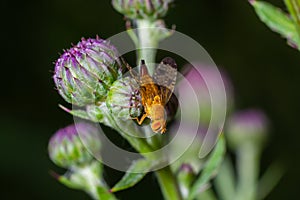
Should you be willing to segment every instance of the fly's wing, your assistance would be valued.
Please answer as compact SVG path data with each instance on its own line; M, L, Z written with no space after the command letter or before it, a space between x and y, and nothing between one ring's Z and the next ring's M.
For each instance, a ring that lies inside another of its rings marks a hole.
M154 82L148 71L147 67L144 60L141 61L140 72L140 83L139 81L140 87L140 92L142 99L142 103L145 107L146 104L150 105L153 101L155 97L155 96L160 95L159 87L155 84L154 83Z
M140 85L143 86L150 84L153 84L154 83L151 76L150 76L146 65L144 60L141 60L140 73Z
M150 76L146 65L144 60L141 60L141 65L139 71L139 73L133 69L130 65L127 64L127 67L130 73L131 77L135 79L137 83L139 83L140 86L145 86L145 85L154 83L151 76Z
M130 74L132 78L134 78L137 83L141 82L140 81L140 78L137 72L128 64L126 66L129 71Z
M155 71L153 76L153 80L155 84L159 85L162 98L164 104L166 104L169 100L174 90L176 81L177 73L177 65L173 58L167 57L165 57L157 67Z

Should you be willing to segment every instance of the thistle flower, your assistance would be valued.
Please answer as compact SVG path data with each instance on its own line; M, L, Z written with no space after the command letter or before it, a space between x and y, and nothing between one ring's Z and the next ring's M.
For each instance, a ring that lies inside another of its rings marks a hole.
M84 39L76 45L65 51L57 61L55 65L55 70L53 78L56 86L60 95L68 102L78 106L84 106L90 104L94 104L105 99L108 91L113 82L122 76L123 67L124 67L123 61L119 58L119 54L115 47L108 42L97 37L96 39Z
M49 155L52 161L57 165L64 168L69 168L88 165L95 159L92 155L99 155L101 146L101 142L97 135L98 132L96 128L90 124L84 123L79 123L77 124L70 125L57 131L50 139L48 147Z
M161 18L165 16L169 8L169 4L174 0L112 0L112 4L115 9L119 12L123 14L127 17L131 19L151 19L153 20Z
M251 109L253 110L249 110L241 111L236 113L229 119L227 127L227 135L228 141L231 147L235 149L247 143L251 143L258 147L262 146L262 145L265 141L267 137L268 127L268 122L267 118L263 112L259 110Z
M212 99L212 95L210 94L212 85L208 85L208 81L210 84L214 83L213 87L220 90L224 87L221 83L222 80L225 87L227 106L227 111L231 109L233 105L233 88L230 80L225 72L221 70L221 77L215 72L212 66L206 66L202 64L198 64L194 66L189 65L185 66L189 70L185 76L186 80L190 83L191 89L186 88L189 87L184 83L179 83L178 88L180 95L185 97L185 104L190 105L195 104L194 94L196 94L197 99L199 104L198 103L199 112L196 112L194 107L191 107L189 118L191 123L200 122L200 126L207 127L211 123L212 107L212 102L215 102L215 105L222 106L226 106L222 100L222 98L219 99L217 98ZM217 117L222 116L222 113L215 113ZM224 112L221 108L219 112ZM200 112L200 120L199 118L199 114ZM220 78L222 79L220 82Z

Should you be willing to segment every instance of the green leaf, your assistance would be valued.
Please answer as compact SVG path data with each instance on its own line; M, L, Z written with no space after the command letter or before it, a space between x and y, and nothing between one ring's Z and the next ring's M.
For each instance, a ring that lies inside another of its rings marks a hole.
M91 119L88 114L85 110L77 109L79 110L71 110L61 105L59 105L60 108L70 114L77 117L87 120L91 120ZM94 122L96 122L95 120Z
M97 187L98 199L101 200L99 199L104 200L116 200L115 196L111 193L109 191L108 192L106 188L102 187Z
M297 27L298 26L299 28L300 24L300 0L284 0L285 3Z
M77 190L83 189L83 188L82 184L77 184L79 183L74 182L67 177L68 176L63 175L61 176L59 176L57 180L64 185L72 189L79 189Z
M278 183L281 179L285 172L285 170L280 163L273 163L267 170L262 177L258 184L258 199L265 199L272 190Z
M296 27L292 19L285 13L279 8L276 7L266 2L260 1L253 1L251 3L260 19L263 22L271 29L276 32L280 34L288 40L288 42L293 44L294 45L299 45L299 38Z
M204 190L206 185L210 183L209 182L216 174L223 160L226 148L225 145L225 140L223 135L221 135L219 140L216 146L209 157L204 167L202 172L198 178L193 185L190 193L188 199L192 200L193 199L202 191Z
M128 170L128 171L118 183L109 191L114 192L115 192L123 190L131 187L135 185L141 180L142 180L145 175L151 170L154 165L154 161L147 160L143 159L140 159L133 163ZM144 171L139 173L134 173L137 171Z

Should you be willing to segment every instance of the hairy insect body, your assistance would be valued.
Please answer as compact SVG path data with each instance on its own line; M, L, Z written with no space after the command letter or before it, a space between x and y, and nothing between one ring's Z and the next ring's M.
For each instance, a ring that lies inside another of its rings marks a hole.
M152 79L149 75L146 75L141 77L141 81L140 92L142 99L142 104L144 107L145 114L143 115L151 119L151 127L154 132L158 132L163 133L166 131L166 114L164 106L165 106L163 101L162 100L162 95L160 94L160 90L159 86L154 83Z
M144 113L140 119L135 118L140 126L147 117L151 119L151 127L154 132L158 133L164 133L166 130L166 121L167 115L165 109L165 107L171 96L174 89L176 79L177 69L176 63L173 59L169 58L165 58L162 62L157 68L155 72L153 77L150 76L144 61L143 60L140 69L140 76L134 78L139 81L140 88L139 86L139 90L141 97L141 102L144 108ZM169 65L169 61L172 61Z

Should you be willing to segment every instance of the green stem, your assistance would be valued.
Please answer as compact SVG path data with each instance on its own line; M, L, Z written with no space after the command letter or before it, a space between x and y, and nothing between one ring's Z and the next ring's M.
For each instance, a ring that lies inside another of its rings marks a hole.
M108 192L109 188L103 180L101 175L102 171L102 167L101 164L96 161L95 162L83 168L78 168L74 170L77 172L77 179L85 182L85 190L93 199L98 200L105 198L111 200L116 200L115 196L112 193ZM100 195L99 191L101 191Z
M235 181L235 177L234 170L231 159L228 156L223 162L223 163L216 177L214 182L215 184L216 190L219 196L221 196L223 200L231 200L234 198L235 194L235 185L236 187Z
M250 200L255 200L256 198L257 193L256 188L259 171L259 154L260 156L259 150L252 144L250 143L242 145L238 150L237 153L237 159L238 181L238 185L236 197L237 200L239 199Z
M154 66L156 53L159 44L159 40L160 39L156 38L156 33L153 32L157 29L155 29L152 22L148 20L136 20L137 25L138 29L137 30L139 41L137 55L137 64L139 67L141 60L145 60L146 63L150 74L153 74L155 66L155 64Z
M174 175L171 170L169 166L166 167L157 171L156 172L157 177L165 200L182 200L181 194L179 188L176 177Z
M111 124L113 128L121 134L132 146L134 148L139 152L142 153L147 153L152 151L153 150L151 146L147 142L145 139L141 138L137 138L133 137L129 134L124 131L116 122L115 118L109 113L107 113L106 117L109 119ZM133 130L132 131L133 133Z
M150 126L149 126L145 128L145 132L147 137L147 141L149 145L154 149L152 150L157 150L161 148L162 144L161 137L162 139L162 135L157 134L153 135L152 136L153 132Z

